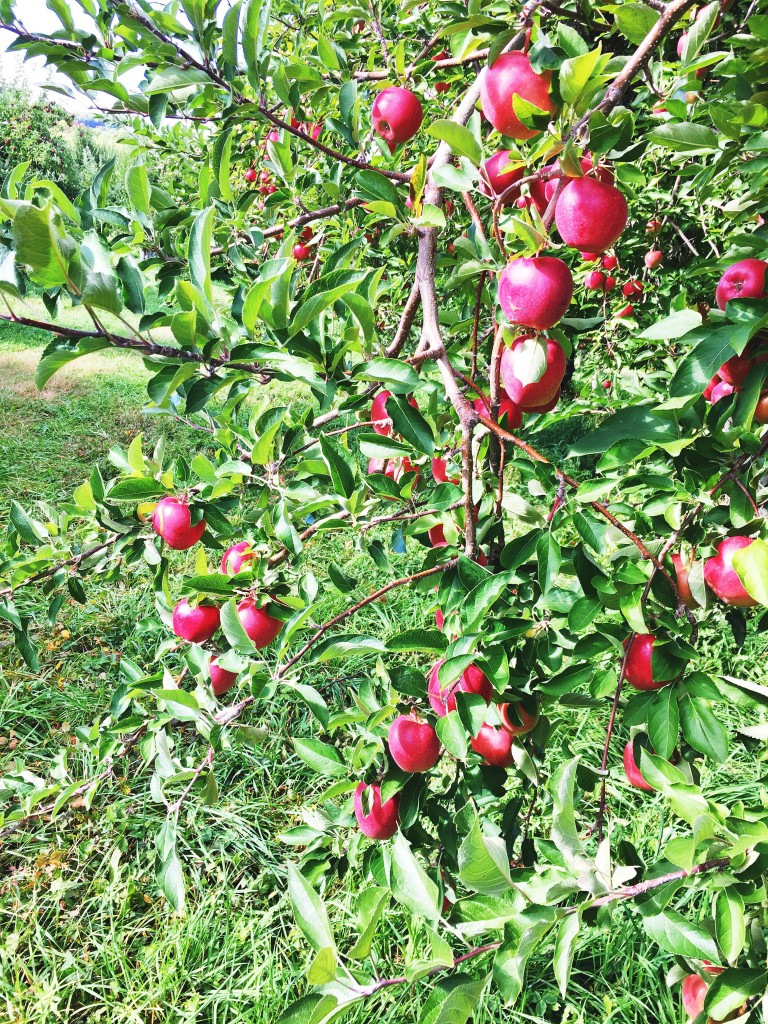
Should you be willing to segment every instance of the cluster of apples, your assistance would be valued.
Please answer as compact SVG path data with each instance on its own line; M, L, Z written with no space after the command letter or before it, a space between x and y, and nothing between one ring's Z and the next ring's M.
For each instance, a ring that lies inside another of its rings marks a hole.
M153 529L173 550L188 550L201 539L206 527L204 518L192 523L192 509L187 496L170 496L163 497L156 505L152 519ZM173 631L179 638L200 645L210 640L220 628L220 610L219 605L199 602L192 604L186 598L179 601L174 608L172 620ZM247 596L237 604L237 614L245 632L258 649L265 648L274 641L282 628L283 623L268 613L263 601L258 603L254 597ZM221 560L221 573L230 576L235 576L258 557L249 540L237 542L226 550ZM233 686L238 674L220 667L217 655L212 655L209 662L209 672L214 693L219 697Z
M390 756L398 767L407 773L423 773L433 770L441 757L442 747L435 727L430 720L414 710L407 714L400 714L392 722L388 731L387 744ZM470 742L472 749L489 765L507 769L513 762L512 748L515 738L528 734L538 723L538 710L527 708L520 702L498 704L501 727L485 722ZM354 812L361 831L370 838L381 840L391 838L399 826L399 795L394 796L382 802L380 784L359 782L354 795ZM435 715L440 719L456 709L456 692L479 695L488 706L493 698L493 686L480 668L472 663L449 687L441 687L438 673L444 661L438 661L429 672L427 692L429 703Z
M768 298L768 282L766 278L768 262L750 257L730 266L722 276L716 290L716 300L719 308L724 309L728 301L735 298ZM750 371L756 363L768 361L768 353L758 353L759 340L751 342L742 355L735 355L722 364L711 379L703 393L705 400L714 405L723 398L741 391ZM763 391L758 401L754 417L755 422L762 424L768 423L768 391Z

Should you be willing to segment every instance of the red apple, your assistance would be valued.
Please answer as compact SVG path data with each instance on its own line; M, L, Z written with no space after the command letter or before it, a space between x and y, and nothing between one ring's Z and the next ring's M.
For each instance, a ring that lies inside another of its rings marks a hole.
M181 638L193 643L200 644L210 639L216 632L220 625L220 611L217 606L200 604L192 607L187 599L181 599L174 608L172 624L174 633Z
M379 392L374 399L371 405L369 419L373 424L373 430L380 435L387 436L391 435L392 431L392 422L387 412L387 402L391 395L390 391L385 390ZM412 395L408 401L413 408L418 409L417 402Z
M650 270L654 269L662 263L663 255L661 251L656 249L647 252L644 257L645 266Z
M710 380L703 392L703 396L706 401L711 402L714 389L721 381L721 379L717 371Z
M405 456L400 458L389 460L386 465L384 471L385 475L395 482L399 484L404 476L408 473L416 473L416 479L412 485L415 488L420 478L420 468L413 465L408 457Z
M653 787L648 784L643 777L638 766L635 762L633 748L633 742L631 741L626 744L623 753L623 763L626 776L628 781L633 787L646 791L653 792Z
M725 271L721 278L716 290L716 300L720 309L724 309L728 300L735 298L764 298L768 297L766 286L766 270L768 262L753 258L748 258L734 264Z
M683 979L682 984L682 1000L685 1011L692 1020L704 1012L704 1003L708 987L706 982L699 974L690 974Z
M609 275L605 277L604 286L604 291L608 293L614 290L616 286L616 279L613 275Z
M584 175L590 175L605 183L613 185L615 178L612 170L606 166L595 165L591 155L586 155L580 159L581 169ZM545 184L545 195L548 203L556 193L560 178L558 177L548 178ZM544 169L558 170L561 168L558 160ZM566 177L566 181L572 180Z
M448 712L456 709L456 691L479 694L489 705L492 695L492 687L490 682L481 670L474 665L470 665L457 680L445 688L441 688L438 676L439 670L444 661L440 660L434 665L429 675L428 692L428 697L430 704L435 712L439 717L444 717Z
M754 415L754 422L763 425L768 424L768 391L766 391L761 393L757 403Z
M512 736L519 736L526 735L534 729L539 720L538 710L528 711L521 701L499 705L499 712L503 728Z
M553 326L566 312L573 293L573 279L569 268L562 260L552 257L518 257L507 264L499 279L498 290L498 300L506 316L511 323L539 330L546 330Z
M445 537L444 528L441 522L429 528L428 535L432 548L447 546L448 543Z
M278 635L283 625L282 621L270 615L264 607L258 607L253 598L248 597L242 600L237 606L237 613L246 635L251 639L256 647L260 649L269 646Z
M300 242L294 245L292 249L292 255L294 259L300 262L309 258L311 254L311 249L307 244Z
M530 407L525 410L528 414L543 414L555 409L562 395L559 387L554 396L547 402L540 406Z
M221 562L221 573L228 575L235 575L241 571L247 564L253 561L257 558L256 552L252 550L251 541L244 540L228 548L223 555Z
M561 192L555 212L555 222L561 237L566 245L577 249L602 252L611 247L618 239L626 226L628 218L628 207L625 197L615 186L590 177L572 179Z
M636 634L632 640L626 660L625 669L625 680L636 689L645 691L659 689L670 683L672 679L658 680L654 678L652 668L652 648L655 642L655 637L651 634ZM629 642L629 637L624 642L623 647L627 649Z
M693 597L689 582L689 577L690 567L683 559L679 553L675 553L671 556L675 572L678 591L681 600L686 607L690 610L699 607L698 602Z
M507 395L506 391L502 388L500 391L500 397L498 419L499 424L504 421L507 430L513 430L518 429L522 424L522 411L519 405L515 402ZM479 398L474 400L473 404L476 411L480 414L489 418L491 414L488 407L483 399Z
M391 838L398 829L399 821L399 795L394 796L382 804L380 785L374 784L368 787L361 781L355 790L354 803L354 812L361 831L367 837L378 840L385 840ZM363 803L363 793L369 788L373 791L369 814L365 813Z
M395 763L404 771L412 773L426 772L433 768L439 759L441 746L436 731L430 723L421 719L415 714L398 716L391 724L388 735L389 750Z
M484 759L487 764L503 768L507 768L513 764L512 748L513 738L506 730L484 723L476 737L471 738L470 742L472 749Z
M458 485L461 480L457 477L453 477L449 478L447 474L447 463L445 459L441 457L434 457L431 461L431 469L433 478L437 484L450 482Z
M597 270L594 270L589 273L585 279L585 285L589 290L603 291L606 278L604 274Z
M731 395L737 390L734 386L721 379L713 388L711 393L710 400L713 405L722 399Z
M514 112L513 97L517 96L549 114L555 114L556 108L550 96L551 74L550 70L538 75L533 69L528 55L521 51L512 51L500 55L491 67L485 69L480 78L480 95L483 114L500 133L515 139L523 140L533 138L539 132L526 126Z
M256 170L252 166L244 171L244 177L247 182L252 183L256 181L258 177Z
M631 317L634 313L634 306L630 303L625 306L614 314L618 318Z
M479 187L481 192L488 197L493 197L499 195L522 178L525 174L525 168L521 166L516 166L507 171L502 170L510 163L514 163L511 152L506 149L495 154L484 162L480 170L480 178ZM517 195L511 194L510 201Z
M721 365L717 372L722 380L735 387L739 387L743 386L750 371L755 364L755 360L744 355L734 355Z
M543 376L536 382L523 384L518 374L523 375L523 360L527 358L524 343L531 341L530 337L520 336L513 343L512 348L505 348L501 355L500 370L505 389L514 402L524 411L539 409L553 398L561 385L566 369L566 359L564 351L558 342L549 338L541 340L546 344L546 366Z
M209 673L213 691L216 696L220 696L226 693L235 683L239 673L223 669L219 665L218 658L214 655L209 662Z
M716 596L726 604L738 607L754 607L759 603L747 592L732 565L733 556L738 551L748 547L753 543L753 539L745 536L736 536L723 539L717 546L717 555L706 559L704 567L704 575L706 583Z
M314 236L313 230L310 226L306 226L302 231L300 235L300 239L305 242L311 242Z
M588 262L593 262L597 261L601 259L601 254L595 252L584 251L580 252L581 261Z
M662 229L663 225L661 220L657 218L653 218L647 222L646 227L646 233L653 234L657 234Z
M437 609L435 613L435 620L437 628L441 630L444 628L445 620L444 614L441 609Z
M191 524L191 510L186 497L167 496L161 499L157 504L153 512L152 523L154 531L174 550L187 550L200 540L206 528L205 519L194 525Z
M604 255L602 259L602 264L603 268L607 271L611 271L615 269L618 265L618 258L614 255Z
M417 96L409 90L398 86L384 88L377 96L372 106L372 123L374 130L392 146L408 141L417 133L421 125L423 116L422 106Z
M643 291L643 285L638 279L631 279L624 284L622 288L622 293L625 297L629 298L642 295Z

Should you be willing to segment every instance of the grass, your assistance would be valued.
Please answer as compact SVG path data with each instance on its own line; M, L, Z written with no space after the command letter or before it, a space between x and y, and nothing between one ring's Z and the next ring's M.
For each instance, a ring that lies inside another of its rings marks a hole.
M271 1024L305 987L302 973L309 957L285 899L284 865L292 852L276 838L285 829L302 821L304 796L318 787L286 740L312 729L304 706L280 697L257 705L250 721L266 728L266 741L256 749L236 747L216 759L221 802L210 809L191 802L182 810L182 855L188 882L188 912L183 919L171 913L155 884L153 838L164 819L138 755L121 759L90 810L80 806L53 820L40 820L0 848L0 1022L44 1024L57 1021L116 1024ZM178 452L198 445L199 436L182 424L142 413L146 375L137 356L102 352L65 367L39 395L31 383L41 341L37 332L0 325L0 523L13 496L23 504L64 499L114 442L125 446L139 430L152 443L162 431ZM46 633L40 673L33 675L17 661L0 632L0 771L46 772L66 755L73 779L85 777L94 770L83 744L73 743L75 729L101 719L118 682L120 657L150 662L158 636L145 625L153 607L149 582L139 575L128 585L88 586L89 605L67 605L58 626ZM637 918L619 908L613 930L590 932L577 957L567 1001L560 1000L547 958L533 960L521 1002L511 1011L490 990L475 1014L475 1024L541 1022L633 1024L645 1020L668 1024L683 1020L678 991L670 992L664 978L670 962L643 937ZM610 787L615 837L628 840L645 855L653 854L667 827L659 803ZM757 793L763 766L754 749L737 744L727 764L706 774L706 790L730 799ZM386 604L370 606L356 618L356 629L380 635L427 623L423 598L398 590ZM763 633L737 652L724 634L710 628L703 641L707 660L713 670L757 679L755 665L764 664L768 646ZM349 1015L352 1024L412 1024L429 989L398 989ZM602 739L601 716L556 705L552 717L555 727L588 762L596 763ZM363 593L384 579L366 557L332 536L316 554L318 572L332 557L363 582ZM359 685L352 665L343 677L322 666L313 680L335 708L349 703L349 689ZM205 745L183 728L171 736L192 765L200 760ZM353 876L329 895L334 906L349 908L360 881ZM390 923L381 942L397 951L404 939ZM328 593L328 613L341 608L345 598ZM732 726L740 720L735 705L723 711ZM611 765L618 766L621 747L616 744Z

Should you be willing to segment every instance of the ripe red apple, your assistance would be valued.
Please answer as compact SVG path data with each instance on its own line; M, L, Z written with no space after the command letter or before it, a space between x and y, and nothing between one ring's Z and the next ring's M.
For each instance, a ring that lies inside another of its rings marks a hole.
M503 768L507 768L513 764L512 748L513 738L506 730L484 723L476 737L471 738L470 742L472 749L484 759L487 764Z
M447 463L445 459L441 457L434 457L431 461L431 469L433 478L437 484L450 482L458 485L461 480L457 477L453 477L449 478L447 474Z
M630 685L639 690L657 690L670 683L672 679L658 680L654 678L652 668L652 649L656 638L651 634L636 634L632 640L625 666L625 679ZM626 650L629 643L629 637L622 643Z
M209 662L209 673L214 694L220 696L226 693L235 683L239 673L223 669L219 664L217 656L213 656Z
M606 278L604 274L598 270L594 270L589 273L585 279L585 285L589 290L603 291Z
M690 974L683 979L682 984L682 1000L685 1011L692 1020L704 1012L704 1003L708 987L706 982L699 974Z
M376 395L372 402L370 410L369 419L373 424L373 430L380 435L387 436L391 435L392 431L392 422L387 412L387 401L391 396L391 392L387 390L383 390ZM418 409L417 402L412 395L408 401L413 408Z
M764 298L768 297L766 286L766 270L768 266L768 261L752 258L748 258L734 264L725 271L721 278L716 290L716 300L720 309L724 309L728 300L735 298Z
M609 275L605 277L604 286L604 291L608 293L614 290L616 286L616 279L613 275Z
M634 313L634 306L630 303L625 306L614 314L618 318L631 317Z
M247 564L253 561L257 558L256 552L252 550L251 541L244 540L233 545L226 550L221 561L221 573L228 575L235 575L241 571Z
M587 154L580 159L581 170L584 175L589 175L605 183L613 185L615 179L613 171L607 166L594 164L592 155ZM560 178L554 177L548 179L545 183L545 195L548 203L556 193ZM547 166L544 170L560 170L559 160ZM566 181L573 180L566 177Z
M629 298L642 295L643 291L643 285L638 279L631 279L624 284L622 288L622 293L625 297Z
M561 192L555 212L555 222L561 237L566 245L577 249L602 252L611 247L618 239L626 226L628 218L628 207L625 197L615 186L591 177L572 179Z
M735 355L730 358L720 366L717 372L722 380L735 387L739 387L743 386L750 371L755 364L755 360L743 354L741 355Z
M498 709L503 727L512 737L525 735L532 731L539 721L539 714L537 709L530 711L526 709L522 702L519 701L500 705Z
M480 169L480 176L479 187L481 192L488 197L498 196L509 187L521 179L525 173L524 166L517 166L507 171L502 170L509 164L514 162L510 150L504 150L495 154L483 163ZM511 199L517 197L512 194Z
M638 766L635 761L634 757L632 740L626 744L623 753L623 763L627 781L634 787L646 791L653 792L653 787L648 784L643 777Z
M612 254L602 256L602 267L607 271L613 271L618 265L618 258Z
M384 88L377 96L372 106L372 123L374 130L392 146L408 141L417 133L421 125L423 116L422 106L417 96L409 90L398 86Z
M382 804L380 786L373 783L370 787L360 781L355 791L354 802L354 812L361 831L367 837L378 840L385 840L391 838L398 829L399 821L399 794L394 796ZM365 813L363 803L363 793L369 788L373 791L369 814Z
M435 613L435 620L437 628L441 630L443 629L445 622L445 617L441 609L437 609Z
M389 750L395 763L404 771L414 773L429 771L437 762L440 756L441 745L434 727L428 722L421 719L415 714L398 716L391 724L388 735Z
M554 409L557 405L561 396L561 391L559 387L554 396L547 402L540 406L530 407L525 410L526 413L533 414L544 414Z
M413 465L408 457L405 456L400 458L388 460L384 469L384 474L395 482L399 484L404 476L408 473L416 473L416 479L413 484L414 489L416 487L420 478L420 468Z
M523 384L517 373L523 374L522 360L526 359L524 344L532 339L526 336L519 336L513 343L512 347L503 350L500 362L500 371L505 389L514 402L524 411L539 409L553 398L561 385L566 369L566 359L564 351L558 342L550 338L542 339L546 345L546 366L543 376L536 382Z
M187 550L200 540L205 530L206 524L203 518L196 525L191 525L191 510L186 497L166 496L159 501L154 510L152 519L153 529L173 550Z
M717 546L717 555L705 560L704 571L705 582L720 600L729 605L740 607L754 607L759 603L747 592L732 565L733 556L738 551L748 547L753 543L753 539L745 536L736 536L723 539Z
M524 140L533 138L538 132L525 126L514 112L513 99L515 95L549 114L554 114L557 110L550 96L551 74L550 70L538 75L533 69L528 55L521 51L510 51L499 56L491 67L485 69L480 78L480 93L482 112L497 131L513 139Z
M595 252L583 251L579 253L582 261L587 262L593 262L601 260L601 254Z
M305 242L311 242L314 236L313 230L308 224L302 231L300 235L300 239Z
M554 257L518 257L507 264L499 279L498 290L498 300L506 316L511 323L539 330L546 330L553 326L566 312L573 293L573 280L569 267L561 260Z
M447 546L448 543L445 537L444 528L441 522L429 528L428 532L428 536L432 547L435 548L445 546Z
M703 392L703 396L706 401L711 402L714 389L721 381L721 379L717 371L710 380Z
M522 410L518 404L511 399L503 388L500 391L500 397L498 419L499 424L503 422L508 430L514 430L519 428L522 424ZM491 414L488 407L483 399L479 398L474 400L473 404L476 411L480 414L489 418Z
M763 425L768 424L768 391L766 391L761 393L757 403L754 415L754 422Z
M679 553L674 553L671 557L675 573L679 596L684 605L690 610L699 607L698 603L693 597L689 582L690 567L683 559Z
M438 675L442 660L435 663L429 675L428 690L428 697L430 704L435 712L439 717L444 717L448 712L456 709L456 700L455 693L459 691L478 694L489 704L492 697L492 687L490 682L481 670L474 665L468 666L460 677L446 688L442 689L439 681Z
M249 167L244 173L244 177L246 181L250 183L254 183L257 179L258 175L256 171L253 167Z
M220 611L217 606L200 604L192 607L187 599L183 599L176 604L173 613L172 625L175 635L192 643L200 644L210 639L216 632L220 625Z
M710 399L713 405L722 399L731 395L737 390L734 386L721 379L712 389Z
M645 266L651 271L661 264L663 257L662 252L658 249L654 249L647 252L644 257Z
M646 233L653 234L657 234L662 229L663 225L661 220L657 218L653 218L647 222L646 227Z
M301 262L309 258L311 254L311 248L306 244L302 242L297 242L292 249L292 255L295 260Z
M602 385L603 389L607 391L607 390L611 390L612 386L612 381L610 380L605 380Z
M264 607L258 607L253 598L248 597L237 604L237 613L246 635L251 639L256 647L260 649L269 646L278 635L283 625L282 621L270 615Z

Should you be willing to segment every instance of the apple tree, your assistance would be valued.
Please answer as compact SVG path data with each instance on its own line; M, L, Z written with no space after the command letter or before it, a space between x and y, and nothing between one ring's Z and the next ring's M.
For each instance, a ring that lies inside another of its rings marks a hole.
M768 697L764 663L746 679L720 676L701 648L706 631L730 632L736 645L767 623L768 236L761 215L768 197L765 4L648 0L618 4L539 0L517 5L292 4L286 0L86 0L50 3L62 26L45 37L24 21L23 5L0 0L0 14L19 51L44 58L123 128L131 147L124 206L108 205L112 161L74 201L20 164L6 177L0 198L0 318L50 332L36 375L39 386L77 356L113 346L134 351L151 373L147 396L155 409L199 428L200 449L175 460L135 439L56 507L12 504L0 562L0 614L33 673L38 634L73 601L87 603L89 579L118 584L142 568L151 574L163 637L152 666L122 660L120 684L101 722L81 732L102 766L92 778L36 777L19 764L0 836L8 837L42 810L62 814L75 794L91 804L115 757L135 748L153 772L152 795L167 811L156 838L158 881L174 911L184 911L184 868L176 848L183 802L216 800L216 755L233 744L259 743L258 707L275 698L308 706L316 731L284 740L319 778L310 821L291 830L287 887L309 954L307 987L283 1019L319 1023L412 983L429 987L421 1019L466 1021L488 984L511 1004L521 995L528 958L547 956L563 994L578 952L631 915L663 959L691 1017L719 1021L758 1014L766 999L766 806L707 791L707 765L723 763L736 742L758 751L768 734L757 713ZM420 625L385 635L355 628L357 614L405 587L421 601ZM655 799L668 821L655 857L625 841L616 807ZM311 557L331 534L371 561L372 589L336 561ZM589 718L605 738L591 756L573 756L576 731ZM736 692L750 709L736 735L718 711ZM206 750L196 759L175 729L192 722ZM58 319L67 305L84 308L92 326L76 329ZM347 676L346 688L315 684L329 662ZM329 619L321 615L327 592L346 595L346 607ZM338 880L352 865L362 883L338 898ZM41 293L48 319L30 314L24 290ZM400 944L381 938L388 920L399 921Z

